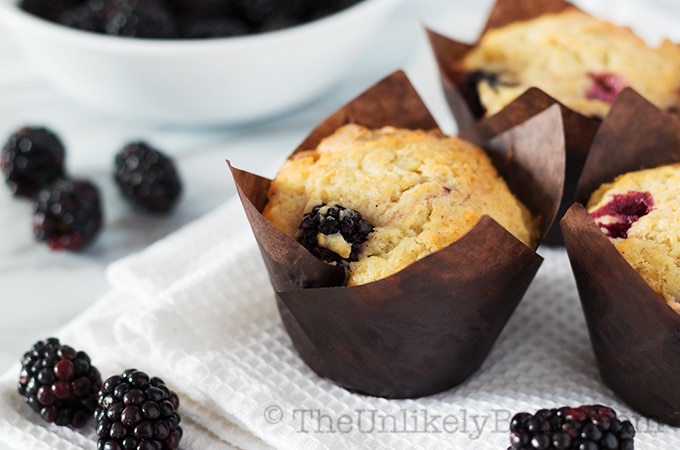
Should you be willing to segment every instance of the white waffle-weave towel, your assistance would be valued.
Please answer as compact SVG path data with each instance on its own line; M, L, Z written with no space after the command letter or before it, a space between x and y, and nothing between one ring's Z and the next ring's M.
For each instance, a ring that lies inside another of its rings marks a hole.
M237 199L232 199L219 209L143 251L113 264L107 272L113 289L58 334L62 341L87 351L106 377L132 366L162 378L181 396L180 412L185 431L181 449L320 449L389 449L438 448L499 450L508 448L508 422L514 412L555 406L594 403L606 403L634 422L637 428L636 449L680 449L680 431L639 416L625 406L600 382L565 251L541 248L544 264L481 369L460 386L439 394L414 400L386 400L351 393L315 375L298 357L282 326L261 257ZM19 364L0 379L0 437L19 449L96 449L92 426L80 432L45 424L27 408L16 389Z

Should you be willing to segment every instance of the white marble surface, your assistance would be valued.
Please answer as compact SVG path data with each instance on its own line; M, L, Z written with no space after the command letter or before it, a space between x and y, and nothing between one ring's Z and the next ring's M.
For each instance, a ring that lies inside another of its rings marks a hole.
M5 31L0 28L0 140L4 141L12 131L25 124L38 124L50 127L60 135L67 148L67 169L72 175L92 179L102 189L106 219L105 228L95 243L82 253L51 252L45 245L32 241L30 203L12 198L4 186L0 184L0 372L7 371L34 342L51 335L106 292L108 287L104 272L109 263L139 250L213 209L235 193L224 160L230 158L238 167L268 176L272 175L291 149L299 143L315 124L374 82L396 69L404 68L445 131L455 132L455 125L446 110L440 91L435 68L421 24L425 23L456 37L472 40L485 19L490 1L468 2L464 0L405 0L375 45L367 50L353 77L316 102L282 117L237 128L189 129L167 129L104 116L74 104L43 81L22 58ZM131 139L144 139L171 154L176 160L186 188L175 212L165 218L143 215L130 209L117 193L112 180L113 154ZM576 2L587 9L616 21L622 19L651 41L656 41L664 34L680 42L680 8L669 0L647 1L593 1Z

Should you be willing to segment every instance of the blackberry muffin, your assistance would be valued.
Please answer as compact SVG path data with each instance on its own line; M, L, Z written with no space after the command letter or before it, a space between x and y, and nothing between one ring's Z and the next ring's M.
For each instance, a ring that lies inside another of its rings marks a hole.
M600 228L608 237L623 257L641 276L676 312L680 312L680 251L677 247L680 237L680 164L671 164L654 168L631 172L619 176L609 183L605 183L591 195L587 205L588 211Z
M571 109L589 117L604 117L614 100L625 87L631 87L661 109L675 111L680 107L680 48L666 39L657 47L651 47L629 29L596 18L576 8L567 8L561 12L544 14L532 19L518 21L487 31L459 63L460 85L471 91L466 94L480 103L476 107L488 116L496 113L532 86L539 88Z
M351 123L342 127L321 141L317 148L300 152L286 161L268 190L268 202L263 213L281 232L297 239L317 257L348 268L348 285L358 285L381 279L399 271L414 262L451 244L472 229L482 216L488 215L530 248L535 248L538 241L537 221L528 210L512 193L482 149L462 139L433 132L386 127L375 130Z
M602 381L635 411L661 422L680 427L680 338L680 316L677 311L678 273L678 195L680 176L680 123L677 118L657 108L633 90L624 90L604 119L594 140L576 190L575 201L560 222L594 355Z
M466 380L480 367L536 273L543 259L534 250L555 218L564 175L564 144L560 112L556 104L528 120L506 117L500 127L509 131L493 133L472 129L458 138L446 138L405 74L399 70L380 81L319 123L288 157L275 181L230 166L237 190L267 270L284 328L298 354L313 372L350 391L388 398L411 398L441 392ZM365 262L365 271L352 273L360 262Z

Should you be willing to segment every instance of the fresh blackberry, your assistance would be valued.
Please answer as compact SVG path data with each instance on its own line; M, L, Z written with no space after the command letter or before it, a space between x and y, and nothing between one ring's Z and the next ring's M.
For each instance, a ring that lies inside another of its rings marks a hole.
M58 1L50 0L22 0L19 4L20 8L36 16L55 22L57 22L61 14L66 10L76 6L83 1L81 0L62 0Z
M177 18L187 17L204 18L215 18L224 17L233 11L233 6L234 0L167 0L168 4L175 13Z
M529 450L533 449L540 450L552 449L561 450L633 450L635 430L630 421L617 418L616 412L611 408L600 405L584 405L577 407L566 407L550 409L542 409L533 414L522 412L515 415L512 419L510 425L510 435L511 449Z
M23 357L17 392L23 395L29 406L47 422L79 429L86 424L92 416L97 404L97 394L102 384L101 376L97 368L91 364L89 356L84 351L78 351L67 345L62 345L57 338L49 338L34 344L30 351L26 352Z
M37 195L34 201L33 228L34 237L39 241L46 241L52 250L63 249L77 251L88 245L94 239L101 229L103 220L102 205L99 192L95 185L87 181L79 180L60 179L42 189Z
M298 241L313 254L318 258L330 263L335 263L346 267L348 263L357 260L363 243L368 239L368 235L373 231L373 226L356 211L339 205L330 205L322 204L316 206L309 212L304 215L300 226Z
M326 2L318 2L315 6L310 16L310 20L321 18L340 11L361 2L361 0L331 0Z
M291 27L300 23L300 21L297 17L284 13L276 13L264 19L260 24L257 30L259 32L267 32L279 30Z
M475 70L470 72L465 72L457 76L458 80L456 83L461 94L469 106L474 117L479 118L483 117L487 110L482 103L478 91L478 85L483 81L488 82L491 87L495 87L499 85L499 78L498 74L479 70Z
M244 22L237 19L227 18L218 18L213 19L203 18L189 18L182 20L180 29L181 37L190 39L224 37L245 35L251 32L250 27Z
M96 432L99 437L97 444L97 450L172 450L177 448L183 433L180 423L181 418L177 411L179 406L179 397L170 390L160 378L155 377L151 378L144 372L134 369L128 369L121 374L112 376L104 382L98 396L98 406L95 412Z
M12 134L4 145L0 154L0 168L6 179L6 183L14 195L18 197L32 197L40 188L56 179L64 176L64 167L65 149L58 136L49 129L42 127L23 127Z
M162 0L106 0L105 6L106 18L104 25L105 33L120 36L142 38L177 38L177 31L175 17Z
M114 179L124 197L140 208L151 212L164 213L172 209L181 194L182 186L179 176L172 159L168 156L144 142L140 141L127 144L115 157L115 170Z
M89 0L75 7L64 10L58 17L59 23L69 27L92 32L105 33L106 15L108 9L104 8L105 4L105 0Z

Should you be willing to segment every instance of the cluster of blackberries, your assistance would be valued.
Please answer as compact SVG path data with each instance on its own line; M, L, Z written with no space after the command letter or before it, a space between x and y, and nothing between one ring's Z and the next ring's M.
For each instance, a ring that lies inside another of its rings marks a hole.
M635 429L630 421L619 419L615 411L607 406L599 405L584 405L576 407L566 407L538 410L533 414L526 412L517 413L512 419L510 426L510 436L511 446L509 450L545 450L549 449L564 450L633 450L634 444Z
M124 450L128 449L171 450L178 448L183 431L180 425L179 398L159 377L150 377L144 372L134 369L127 369L119 375L114 375L103 381L99 372L85 352L76 350L53 337L38 342L23 356L18 388L28 405L48 423L75 428L82 428L93 416L96 420L97 448L101 450Z
M70 178L65 171L65 148L58 136L52 131L44 127L26 126L13 133L0 151L0 171L4 174L7 185L14 196L30 199L33 203L33 234L37 240L45 242L53 249L81 250L94 240L101 230L103 223L103 206L98 188L90 180ZM114 179L124 197L141 209L152 212L165 213L173 207L180 196L182 188L178 173L172 160L167 156L143 142L134 142L125 146L115 157Z
M311 21L338 12L362 0L291 0L287 1L273 0L65 0L58 2L50 0L22 0L21 7L28 12L54 22L78 29L105 34L140 38L183 39L236 36L276 30Z

